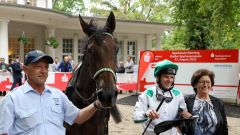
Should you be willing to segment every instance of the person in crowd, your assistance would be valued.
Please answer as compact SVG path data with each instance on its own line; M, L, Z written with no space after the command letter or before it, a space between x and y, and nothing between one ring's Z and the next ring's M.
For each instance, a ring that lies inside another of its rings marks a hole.
M102 107L101 103L98 99L93 103L83 109L79 109L75 106L72 103L62 91L53 87L51 87L45 84L48 76L48 70L49 64L53 63L53 59L49 56L38 50L30 51L25 58L23 69L26 74L28 78L26 82L21 86L16 88L9 93L3 100L0 105L0 135L18 135L22 134L27 135L65 135L65 129L63 125L64 121L71 125L75 123L81 124L89 119L96 112L97 108Z
M14 59L10 59L9 66L10 71L12 72L12 68L11 65L16 61Z
M134 113L133 114L133 118L135 123L143 123L143 128L146 129L146 134L149 135L155 135L154 131L154 127L161 122L168 120L172 120L176 119L179 113L179 110L186 112L187 110L183 95L180 91L175 88L174 87L174 83L176 72L177 74L178 67L176 64L168 60L164 60L159 62L155 65L154 74L155 79L156 77L156 84L152 87L146 90L140 95L139 94L138 100L135 105ZM177 130L179 129L174 127L164 132L164 134L173 135L177 135L181 132ZM152 120L149 126L147 127L148 124L150 120ZM159 108L159 110L156 109Z
M0 73L3 73L8 71L11 72L11 71L8 64L6 63L5 62L5 58L1 57L0 60ZM0 89L0 96L5 96L6 95L6 91L1 91Z
M0 60L0 72L7 72L7 71L11 72L11 71L8 64L6 63L5 62L5 58L1 57Z
M194 135L228 135L228 129L226 116L225 111L224 103L219 99L209 94L212 89L214 85L214 80L215 76L214 72L207 69L199 69L193 73L191 80L191 84L195 93L196 94L190 95L185 97L185 101L187 105L188 113L185 112L181 114L184 118L188 118L192 116L198 116L197 125L196 123Z
M16 57L16 58L13 64L11 64L13 78L13 82L12 86L10 90L13 90L16 86L18 83L18 86L22 85L22 76L23 78L22 71L22 65L20 61L19 57Z
M125 62L121 61L120 60L119 65L116 70L116 73L125 73L125 70L124 63ZM120 90L119 93L122 94L122 90Z
M119 67L117 68L116 73L125 73L125 69L123 61L120 61L119 63Z
M127 60L124 66L125 66L125 72L128 73L133 73L133 69L134 63L131 57L132 56L128 56Z
M73 68L74 66L74 61L71 55L68 55L69 61L71 64Z
M70 62L69 63L69 59L68 56L64 56L64 60L60 63L58 67L58 71L63 72L69 72L73 71L73 68Z
M52 65L52 70L53 72L57 72L58 71L59 63L60 65L58 57L55 57L54 59L54 63Z

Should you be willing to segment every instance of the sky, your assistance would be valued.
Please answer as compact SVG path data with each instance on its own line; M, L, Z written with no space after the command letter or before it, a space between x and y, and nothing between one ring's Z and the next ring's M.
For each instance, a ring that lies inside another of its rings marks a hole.
M90 7L89 9L90 5L91 7L90 0L83 0L85 6L87 10L85 13L85 14L90 16L91 15L90 11Z

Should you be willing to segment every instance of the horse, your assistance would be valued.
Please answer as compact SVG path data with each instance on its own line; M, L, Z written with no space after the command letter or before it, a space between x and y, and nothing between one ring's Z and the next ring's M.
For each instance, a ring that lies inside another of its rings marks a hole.
M102 105L102 108L98 109L94 115L89 120L82 124L74 124L70 126L65 123L66 131L66 135L108 135L108 122L111 114L115 122L117 123L121 122L121 114L118 109L116 105L116 101L118 92L116 85L116 77L115 70L117 66L116 58L118 49L117 45L116 40L113 36L113 31L114 33L116 23L114 14L111 11L103 28L96 27L96 23L93 23L93 19L87 24L79 14L79 19L83 32L88 36L84 41L83 54L81 62L75 70L71 79L65 92L70 101L76 106L81 109L87 106L92 103L98 98Z

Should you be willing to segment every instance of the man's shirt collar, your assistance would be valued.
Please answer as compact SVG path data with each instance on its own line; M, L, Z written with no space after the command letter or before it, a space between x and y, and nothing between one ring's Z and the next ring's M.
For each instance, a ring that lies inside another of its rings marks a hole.
M36 90L32 88L32 87L28 82L27 80L24 84L24 93L26 93L31 91L38 92ZM43 92L51 92L50 88L45 84L45 87Z

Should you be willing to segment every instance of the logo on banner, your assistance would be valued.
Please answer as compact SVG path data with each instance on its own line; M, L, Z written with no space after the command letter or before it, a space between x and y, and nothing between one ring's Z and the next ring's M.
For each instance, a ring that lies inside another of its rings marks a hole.
M62 82L68 82L68 77L65 73L62 77Z
M151 59L149 52L147 52L145 56L144 54L144 62L150 62L150 57Z
M150 63L154 61L154 57L155 57L153 52L151 51L144 51L140 57L139 66L140 64L138 74L138 82L140 87L138 89L142 90L140 89L142 89L141 83L140 83L142 80L142 78L148 67L149 67Z

